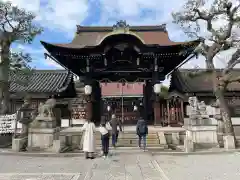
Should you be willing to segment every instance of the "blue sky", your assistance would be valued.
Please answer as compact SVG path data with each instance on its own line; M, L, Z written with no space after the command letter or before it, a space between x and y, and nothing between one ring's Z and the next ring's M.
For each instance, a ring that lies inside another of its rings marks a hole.
M77 24L84 25L107 25L111 26L116 23L117 20L126 20L129 25L159 25L166 22L169 35L171 40L176 41L185 41L187 38L179 27L179 26L172 23L172 18L171 13L174 11L178 11L186 0L10 0L14 4L33 12L37 15L36 19L36 23L40 24L44 29L43 33L35 38L34 42L30 45L20 44L16 44L12 47L17 50L21 49L31 54L33 59L32 66L38 69L57 69L62 68L57 64L49 60L45 60L43 55L45 51L41 45L39 40L56 43L67 43L71 41L75 33ZM193 59L183 66L187 68L200 67L204 67L204 59Z

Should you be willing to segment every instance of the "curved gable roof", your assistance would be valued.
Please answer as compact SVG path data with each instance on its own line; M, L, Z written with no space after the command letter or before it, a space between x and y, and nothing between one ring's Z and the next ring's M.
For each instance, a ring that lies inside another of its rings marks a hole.
M104 39L106 36L107 38L109 34L111 35L113 31L114 31L113 26L83 26L77 25L77 31L71 43L57 43L53 45L68 48L78 48L91 47L99 45ZM145 45L153 45L168 46L180 44L182 44L185 42L174 42L169 39L168 33L166 29L166 24L161 24L163 25L149 26L128 26L128 28L129 32L133 33L145 43Z

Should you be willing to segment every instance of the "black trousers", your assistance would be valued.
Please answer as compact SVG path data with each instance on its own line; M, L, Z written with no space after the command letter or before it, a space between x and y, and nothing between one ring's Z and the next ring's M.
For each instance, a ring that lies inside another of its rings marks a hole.
M112 146L115 147L117 142L118 142L119 131L117 131L116 134L112 134Z
M109 151L109 134L106 134L101 136L102 146L102 150L104 155L107 156Z

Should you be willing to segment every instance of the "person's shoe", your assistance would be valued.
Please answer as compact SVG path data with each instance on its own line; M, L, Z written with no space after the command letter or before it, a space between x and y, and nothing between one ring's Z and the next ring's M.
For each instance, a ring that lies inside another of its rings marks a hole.
M104 158L102 159L106 159L106 156L105 155L101 156Z

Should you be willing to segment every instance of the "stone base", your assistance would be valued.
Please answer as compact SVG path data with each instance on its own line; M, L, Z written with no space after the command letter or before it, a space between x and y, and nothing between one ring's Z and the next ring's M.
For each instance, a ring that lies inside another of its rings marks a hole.
M24 144L27 140L27 138L15 138L17 139L13 138L12 141L12 150L16 152L20 152L24 145Z
M56 134L56 129L54 128L41 128L35 129L31 128L29 129L28 140L28 147L31 149L37 149L35 148L41 149L45 149L49 148L53 146L54 136L55 132Z
M164 132L158 132L158 137L160 141L160 144L163 145L167 145L166 137L165 136Z
M234 136L228 135L227 136L223 136L224 146L224 148L228 150L231 149L236 149L235 143L235 139Z
M193 142L197 144L210 144L214 145L218 144L216 129L216 126L193 126L189 129L191 130L191 134Z
M34 128L55 128L56 126L56 118L54 117L49 117L37 116L35 120L33 122L31 127Z
M172 135L172 144L177 145L181 144L180 143L180 141L179 132L173 132Z

